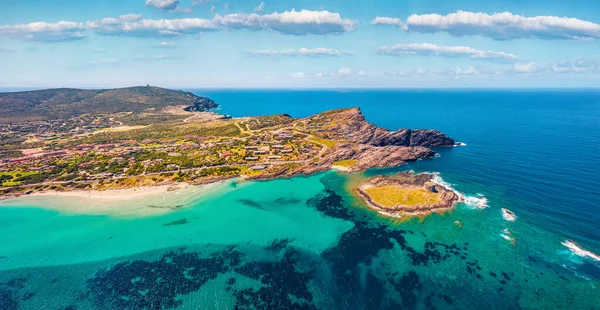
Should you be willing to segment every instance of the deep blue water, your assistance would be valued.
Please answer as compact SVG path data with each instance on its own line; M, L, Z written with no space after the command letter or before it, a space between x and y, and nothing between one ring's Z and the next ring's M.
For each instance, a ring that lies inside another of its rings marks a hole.
M237 91L191 90L196 94L209 97L222 105L219 112L235 116L250 116L287 113L294 117L303 117L326 110L342 107L360 106L368 121L392 130L400 128L436 128L459 141L466 143L468 147L442 151L442 158L427 163L426 169L441 172L460 188L462 183L469 184L487 195L497 196L493 202L516 212L522 219L563 238L573 239L594 252L600 252L600 101L600 90L405 90L284 91L274 90L241 90Z

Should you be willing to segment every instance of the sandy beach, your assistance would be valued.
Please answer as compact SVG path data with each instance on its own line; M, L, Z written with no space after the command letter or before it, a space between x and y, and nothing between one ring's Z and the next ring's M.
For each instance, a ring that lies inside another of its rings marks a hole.
M180 184L159 186L138 187L123 189L114 189L101 191L89 190L67 191L63 192L53 191L42 192L8 199L0 201L0 207L34 207L54 210L63 213L93 215L106 215L122 217L138 217L160 215L190 206L210 197L226 191L229 187L230 180L201 185Z

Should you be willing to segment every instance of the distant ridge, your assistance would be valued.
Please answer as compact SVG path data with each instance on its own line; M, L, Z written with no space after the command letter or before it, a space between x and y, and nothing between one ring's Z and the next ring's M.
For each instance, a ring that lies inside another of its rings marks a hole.
M138 86L125 88L94 90L64 88L17 92L0 93L0 123L68 118L75 115L84 114L104 114L122 112L130 112L139 113L149 109L159 110L171 106L186 106L185 111L206 111L215 108L219 105L209 98L197 96L191 93L180 90L173 90L151 86Z

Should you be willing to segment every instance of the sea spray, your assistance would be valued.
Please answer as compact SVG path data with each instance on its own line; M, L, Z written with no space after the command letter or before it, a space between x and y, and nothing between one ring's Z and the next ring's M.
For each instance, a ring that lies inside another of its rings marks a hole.
M513 212L505 208L503 208L501 209L502 213L502 216L504 220L514 222L517 218L516 214Z
M485 196L481 194L477 194L477 196L469 196L459 192L453 188L451 184L448 183L443 180L439 173L435 172L432 181L434 183L444 187L445 188L452 191L459 196L461 202L470 207L479 209L483 209L488 207L488 200Z
M598 262L600 262L600 257L599 255L588 250L583 248L573 241L571 240L567 240L561 243L561 244L568 248L571 252L572 253L578 256L585 258L589 258Z

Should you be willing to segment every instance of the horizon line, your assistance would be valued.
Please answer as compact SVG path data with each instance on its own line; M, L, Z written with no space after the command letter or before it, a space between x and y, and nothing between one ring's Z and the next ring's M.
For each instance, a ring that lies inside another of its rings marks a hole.
M472 90L600 90L600 87L587 87L583 86L579 87L551 87L547 86L533 87L226 87L213 87L179 86L175 87L171 86L165 86L149 85L155 87L177 90L205 90L210 91L231 90L264 91L275 90L286 91L284 90L293 91L346 90L396 90L400 91L407 90L455 90L459 91ZM8 92L31 91L53 89L87 89L91 90L112 89L135 87L144 87L148 85L132 85L130 86L102 87L94 86L81 86L45 87L34 87L26 86L4 87L0 86L0 93Z

